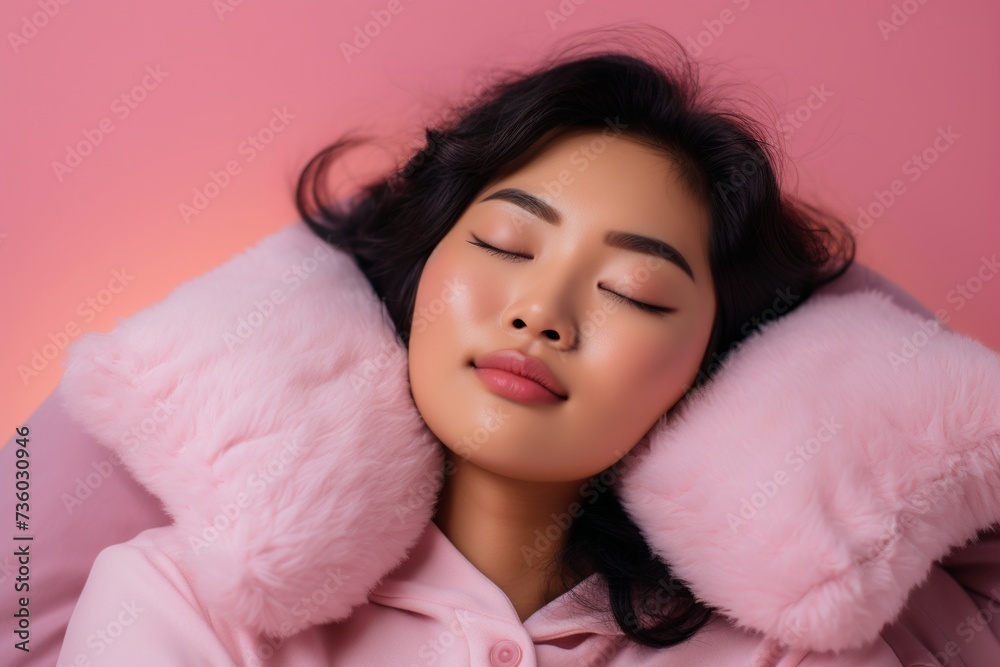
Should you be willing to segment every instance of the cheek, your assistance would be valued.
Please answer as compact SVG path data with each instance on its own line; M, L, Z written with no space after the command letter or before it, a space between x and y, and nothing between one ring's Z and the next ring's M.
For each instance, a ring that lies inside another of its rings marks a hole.
M476 322L482 322L483 313L496 306L487 293L489 288L475 272L461 263L462 255L443 243L428 259L421 274L415 299L408 354L409 376L413 397L428 423L441 429L455 421L453 401L455 390L444 378L453 378L462 374L462 368L482 346L475 340Z
M648 344L643 348L637 345L635 349L644 351L636 353L635 366L635 386L650 388L649 394L658 396L664 412L671 406L664 403L664 399L671 404L684 393L694 381L709 335L701 326L673 330L667 340L657 343Z
M685 347L674 348L665 354L661 352L650 359L638 369L631 385L634 388L632 394L634 410L640 411L637 417L644 417L650 425L676 403L689 387L696 371L699 358Z
M415 300L411 334L411 338L432 337L437 340L436 345L442 348L445 344L443 339L454 340L467 337L473 323L481 320L497 300L490 290L492 281L485 281L473 267L467 266L468 260L458 249L442 244L428 260L422 272Z
M408 358L410 384L414 401L425 423L438 439L455 454L497 471L517 477L529 477L534 474L533 463L539 448L531 446L542 440L544 423L525 417L525 413L483 389L468 365L474 355L498 346L498 326L505 308L506 282L497 279L495 270L484 270L483 263L462 249L441 245L438 252L429 258L423 270L415 299Z
M605 379L605 394L619 396L619 402L632 402L665 412L676 398L683 394L694 380L708 339L708 332L703 321L688 319L671 323L668 319L664 327L646 329L631 327L624 321L619 331L610 331L607 342L600 347L600 357L593 361L592 367L601 369L600 373Z
M637 444L642 437L671 406L677 402L695 379L707 339L707 333L677 330L666 337L662 334L654 338L638 337L623 334L603 358L594 362L595 377L603 378L590 384L593 390L586 392L586 405L580 406L582 415L586 415L580 423L580 442L589 442L591 450L589 456L595 469L606 467Z

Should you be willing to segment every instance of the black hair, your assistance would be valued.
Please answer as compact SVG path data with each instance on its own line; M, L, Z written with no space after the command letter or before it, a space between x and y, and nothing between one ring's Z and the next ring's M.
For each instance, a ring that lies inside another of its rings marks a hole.
M845 223L782 191L779 181L780 154L765 125L740 111L717 105L699 82L699 73L675 38L654 28L642 27L643 47L606 48L609 31L599 31L598 48L575 44L527 71L506 70L469 102L450 107L440 122L424 129L425 141L400 167L362 186L352 197L334 201L327 188L328 171L335 160L365 140L348 135L322 149L304 168L297 183L296 204L305 224L323 240L351 254L385 305L402 344L408 344L417 287L425 261L483 187L509 171L540 142L573 130L600 130L615 122L632 139L656 147L678 167L684 183L711 213L709 256L718 306L710 338L696 378L686 394L668 412L678 409L690 392L706 383L730 350L777 314L774 305L784 294L784 313L792 311L820 286L840 276L854 260L856 242ZM559 562L564 583L586 571L598 571L607 582L611 612L622 631L636 642L657 647L673 646L692 637L718 611L698 600L654 553L611 489L572 522ZM668 47L658 52L657 41Z

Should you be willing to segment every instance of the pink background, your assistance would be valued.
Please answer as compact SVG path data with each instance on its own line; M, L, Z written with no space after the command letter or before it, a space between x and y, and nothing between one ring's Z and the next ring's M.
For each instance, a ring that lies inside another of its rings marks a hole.
M215 266L295 218L291 189L300 170L318 149L352 128L380 138L376 147L353 155L346 183L357 182L373 165L386 165L414 145L441 105L477 91L497 65L526 65L574 32L625 21L646 21L701 49L699 60L722 63L734 81L750 85L772 104L774 116L800 113L786 142L792 187L857 226L859 207L878 209L898 179L894 200L860 237L858 259L895 281L934 311L945 309L949 326L1000 350L1000 276L981 263L1000 251L995 207L1000 89L999 4L988 1L933 2L717 0L698 4L608 0L482 3L398 0L399 13L388 15L389 2L262 2L258 0L189 0L166 2L9 0L1 4L3 93L0 255L5 321L1 364L4 426L10 434L60 382L62 350L25 381L17 371L53 340L64 348L63 331L111 330L117 321L166 296L174 286ZM240 170L188 225L178 210L232 161ZM340 48L373 19L372 11L392 18L349 63ZM255 153L242 143L268 126L276 108L293 116ZM66 162L67 146L97 144L69 173L55 174L53 162ZM971 299L958 301L953 290L977 276L989 277ZM918 173L906 162L927 150L934 163ZM949 128L956 137L943 153L933 149L936 136ZM815 89L829 92L827 100L807 105ZM895 11L898 29L882 34L879 20L890 26ZM110 296L92 312L86 301ZM139 86L130 109L122 98ZM115 272L124 270L127 281L121 290ZM147 74L159 66L160 81Z

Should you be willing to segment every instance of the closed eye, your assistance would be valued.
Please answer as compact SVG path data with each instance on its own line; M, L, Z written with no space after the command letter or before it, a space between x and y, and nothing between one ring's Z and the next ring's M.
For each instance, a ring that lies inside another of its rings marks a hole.
M649 304L635 300L603 287L598 286L612 298L616 300L627 304L638 309L658 316L662 316L674 312L675 308L662 307ZM518 262L522 260L532 259L531 257L497 248L484 242L473 235L474 241L466 241L470 244L481 248L492 255L496 255L507 261Z
M531 257L499 249L484 242L474 236L472 237L476 239L475 241L467 241L472 245L482 248L491 254L499 256L512 261L516 261L522 259L531 259Z
M605 291L613 298L655 315L662 316L675 311L671 308L656 306L635 300L602 287L600 288Z

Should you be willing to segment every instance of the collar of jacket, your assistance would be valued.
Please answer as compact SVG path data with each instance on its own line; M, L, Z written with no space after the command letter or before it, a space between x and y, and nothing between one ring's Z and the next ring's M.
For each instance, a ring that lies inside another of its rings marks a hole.
M429 522L443 475L441 445L422 421L408 389L406 354L381 303L353 260L296 221L218 267L179 286L164 299L118 322L112 333L87 332L69 348L63 382L66 408L91 435L118 454L132 475L163 502L187 548L175 556L207 607L260 632L280 636L348 617L383 577L403 562ZM910 590L925 578L933 562L1000 518L1000 354L899 307L885 293L869 290L839 295L819 293L733 350L710 382L671 417L655 424L609 479L653 549L696 594L741 627L795 649L838 650L867 644L901 611ZM337 594L307 620L289 616L288 609L336 575Z
M501 626L517 622L516 611L504 592L480 572L457 549L440 530L433 521L429 521L423 534L402 565L387 576L369 595L369 599L380 604L431 617L462 616L488 617L492 625ZM536 611L521 624L535 644L570 636L596 634L611 638L616 643L628 641L610 612L598 615L590 608L579 603L570 592L565 592ZM596 572L583 579L571 593L579 592L591 600L606 600L606 588Z

